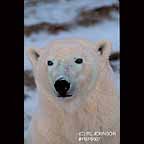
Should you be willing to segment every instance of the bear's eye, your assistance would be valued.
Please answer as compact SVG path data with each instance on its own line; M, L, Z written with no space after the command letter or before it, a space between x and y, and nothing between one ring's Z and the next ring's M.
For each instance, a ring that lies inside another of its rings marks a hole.
M53 61L50 60L47 62L48 66L52 66L54 64Z
M79 58L75 60L75 63L80 64L84 63L83 62L83 59L81 58Z

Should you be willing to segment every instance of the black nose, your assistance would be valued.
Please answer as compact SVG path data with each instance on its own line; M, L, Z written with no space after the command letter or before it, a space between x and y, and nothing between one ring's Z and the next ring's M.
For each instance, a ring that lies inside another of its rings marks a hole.
M54 85L55 88L57 92L61 95L65 95L69 89L70 87L70 83L68 81L61 79L60 79L56 81Z

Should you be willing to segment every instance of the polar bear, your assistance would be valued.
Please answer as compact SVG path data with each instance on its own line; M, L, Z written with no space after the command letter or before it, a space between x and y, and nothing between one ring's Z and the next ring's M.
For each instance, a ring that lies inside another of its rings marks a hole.
M40 49L36 48L35 49L31 48L28 51L28 55L33 67L33 71L39 95L39 108L37 112L33 115L29 142L32 144L95 144L119 144L120 139L119 130L120 121L119 116L119 100L116 94L112 69L109 63L109 56L111 52L112 44L107 40L101 40L97 42L92 42L85 39L60 39L54 41L50 43L45 47Z

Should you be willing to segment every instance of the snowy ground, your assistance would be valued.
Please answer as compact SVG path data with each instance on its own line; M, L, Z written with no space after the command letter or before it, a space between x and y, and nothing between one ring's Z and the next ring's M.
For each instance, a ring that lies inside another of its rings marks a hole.
M120 96L120 61L118 60L116 61L111 62L114 68L114 74L115 84L117 91L117 95Z
M53 2L45 3L45 1L39 2L38 4L27 7L24 12L24 25L26 26L35 24L43 22L56 23L64 23L73 21L77 16L78 15L80 10L83 9L89 9L98 8L103 6L107 6L118 3L118 0L59 0L59 4L57 1L57 3Z
M24 101L24 134L26 137L28 130L29 126L33 112L34 112L36 111L38 107L37 108L38 104L38 97L37 92L36 90L32 90L25 86L24 88L25 94L25 96L27 96Z

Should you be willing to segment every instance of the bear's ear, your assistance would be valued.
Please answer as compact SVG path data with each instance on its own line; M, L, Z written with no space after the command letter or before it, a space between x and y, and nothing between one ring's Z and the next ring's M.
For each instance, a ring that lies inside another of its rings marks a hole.
M103 57L107 59L108 59L111 53L112 45L110 41L106 40L102 40L98 42L97 41L96 46L97 52Z
M27 51L28 56L33 66L34 65L37 63L38 59L39 58L41 53L41 49L35 48L29 48Z

